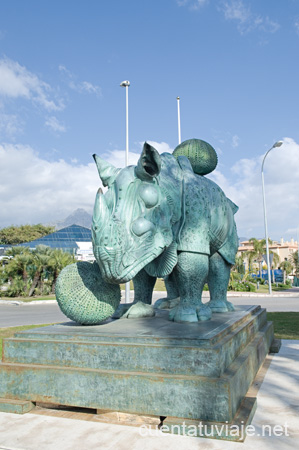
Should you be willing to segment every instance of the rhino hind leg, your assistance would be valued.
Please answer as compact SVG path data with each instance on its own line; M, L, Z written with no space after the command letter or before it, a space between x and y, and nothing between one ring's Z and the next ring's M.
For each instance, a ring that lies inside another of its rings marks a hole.
M156 277L149 276L143 268L133 279L134 289L134 302L125 304L120 304L113 316L114 320L115 319L123 317L126 318L130 318L151 317L155 315L154 309L151 305L153 289L156 281Z
M170 310L169 316L170 320L177 322L195 322L209 320L212 314L211 309L201 301L202 291L207 278L209 266L209 259L208 255L195 253L181 252L178 255L178 262L175 268L175 277L177 281L180 295L180 302L177 306Z
M157 309L171 309L176 306L177 306L180 300L179 296L179 292L176 281L174 272L171 273L171 274L164 278L164 282L166 287L167 293L167 297L165 297L158 299L155 303L154 307Z
M209 268L208 283L210 294L210 300L208 304L213 312L221 312L234 311L234 307L233 304L227 301L227 288L229 281L230 274L231 264L227 263L223 257L219 253L215 253L210 257L209 264Z

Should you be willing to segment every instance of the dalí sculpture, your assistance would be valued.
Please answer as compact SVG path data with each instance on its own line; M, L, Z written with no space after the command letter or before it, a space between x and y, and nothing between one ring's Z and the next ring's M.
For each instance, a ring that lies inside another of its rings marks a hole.
M199 422L225 424L250 424L256 407L256 399L247 393L273 342L273 324L267 321L266 309L252 305L234 307L227 299L227 287L238 244L234 215L238 207L227 198L221 189L205 176L216 167L217 157L213 148L202 140L192 139L182 143L172 153L160 154L146 142L136 166L117 169L99 157L94 156L103 185L108 188L104 195L100 188L96 196L93 218L92 234L95 263L78 262L63 269L56 283L56 297L63 312L76 323L68 322L20 332L4 341L2 361L0 365L0 411L23 413L30 410L38 402L97 409L98 414L114 411L157 417L165 425L179 427L182 433L187 422L197 426ZM132 305L120 304L120 283L133 279L135 300ZM167 288L167 298L158 300L152 307L152 291L157 277L163 277ZM243 438L225 431L220 435L206 431L207 437L235 440ZM201 300L202 290L207 281L211 300L204 304ZM111 317L125 317L133 320L106 320Z
M132 318L152 316L156 313L151 305L152 291L157 277L164 277L167 290L167 298L156 302L155 308L169 309L169 319L176 322L196 322L210 319L213 312L234 311L233 305L227 301L227 288L231 267L234 263L238 242L234 216L239 207L227 198L219 186L204 176L214 170L217 164L217 155L212 146L200 139L191 139L180 144L173 152L160 154L146 142L137 164L119 170L95 154L94 157L103 185L108 188L105 194L99 189L95 202L92 229L93 248L96 260L94 264L80 262L64 268L58 280L56 290L58 302L63 312L72 319L82 324L97 324L111 316ZM119 284L133 279L135 295L133 304L119 305L120 299ZM202 291L205 283L209 286L210 300L206 305L201 302Z

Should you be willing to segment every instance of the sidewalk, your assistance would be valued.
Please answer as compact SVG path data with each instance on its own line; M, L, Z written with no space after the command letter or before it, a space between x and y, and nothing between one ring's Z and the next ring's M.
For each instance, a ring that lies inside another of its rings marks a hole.
M99 422L96 414L84 414L84 421L80 413L71 414L71 418L58 417L38 414L39 410L22 415L0 413L0 450L95 450L99 449L132 450L168 450L189 450L206 449L217 450L238 449L247 450L268 449L281 450L299 448L299 396L298 392L299 378L299 340L283 340L281 349L278 354L268 356L251 389L252 396L261 383L257 397L258 405L252 424L251 432L256 435L247 437L244 443L240 443L158 433L151 436L142 436L147 430L132 426L116 425Z

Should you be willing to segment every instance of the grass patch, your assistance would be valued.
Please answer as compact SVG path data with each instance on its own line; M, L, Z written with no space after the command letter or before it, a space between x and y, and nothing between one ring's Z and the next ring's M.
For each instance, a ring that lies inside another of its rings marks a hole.
M277 286L274 284L272 284L272 291L275 292L280 292L291 288L292 286L275 287ZM267 293L269 292L269 288L268 285L261 285L260 283L259 287L260 288L255 291L258 293Z
M299 339L299 312L268 312L267 317L268 321L272 321L274 326L274 332L276 338L285 339Z
M2 347L3 339L13 337L15 333L26 330L36 328L48 326L54 324L44 324L40 325L30 325L14 327L4 328L0 328L0 351L1 361L2 359Z
M157 278L154 288L154 291L166 291L165 283L164 283L163 279L159 278ZM125 284L121 284L120 286L121 290L125 290ZM134 282L130 281L130 289L133 290L133 283Z

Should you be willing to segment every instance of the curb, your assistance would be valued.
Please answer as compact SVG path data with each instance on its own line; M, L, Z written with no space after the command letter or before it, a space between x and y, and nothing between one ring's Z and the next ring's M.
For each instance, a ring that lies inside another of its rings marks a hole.
M58 302L55 300L47 300L35 301L27 302L17 301L11 300L13 301L7 300L0 300L0 305L3 304L19 306L22 305L30 305L49 304L54 304ZM1 447L0 449L1 450Z

